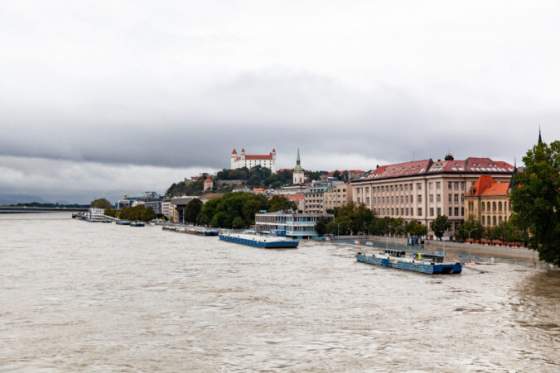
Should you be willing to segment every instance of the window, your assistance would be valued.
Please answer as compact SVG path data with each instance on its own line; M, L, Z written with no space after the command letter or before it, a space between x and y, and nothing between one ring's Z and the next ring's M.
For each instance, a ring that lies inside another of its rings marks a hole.
M431 194L429 196L429 202L432 203L434 202L434 196L435 195Z
M433 217L434 215L434 208L430 208L430 217Z
M454 182L454 188L455 190L459 190L459 182Z
M432 190L432 182L429 182L428 185L428 189L431 190Z
M459 202L459 194L454 194L454 202L457 203Z
M492 202L492 211L496 211L496 206L497 208L496 203L496 202Z
M448 182L448 189L451 190L452 188L452 182Z
M450 213L447 215L452 216L452 209L450 206L448 212Z
M442 209L439 207L437 209L437 215L440 216L441 216Z
M496 224L497 226L497 220L496 216L493 216L492 218L494 227Z
M436 197L436 202L439 202L437 203L441 202L441 194L437 194Z
M459 209L460 208L456 207L454 209L455 216L459 216Z
M422 215L422 208L418 208L417 211L417 216L421 217Z
M448 202L451 203L452 201L452 194L448 194Z
M417 183L416 185L416 189L418 190L422 190L422 184L421 183Z
M422 202L422 196L423 195L419 194L417 196L417 202L420 203Z
M441 182L436 182L436 189L439 190L441 189Z
M501 212L502 212L502 202L500 202L502 201L498 202L498 211Z

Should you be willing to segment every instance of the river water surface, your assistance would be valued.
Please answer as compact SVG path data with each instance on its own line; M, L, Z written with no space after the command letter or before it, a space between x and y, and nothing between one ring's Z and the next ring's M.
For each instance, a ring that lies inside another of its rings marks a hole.
M157 227L138 228L74 221L64 214L37 215L0 215L0 372L22 371L27 372L230 372L241 371L334 372L432 372L560 372L560 274L520 264L500 263L483 267L486 273L465 269L462 275L435 277L374 267L355 262L353 247L304 242L297 251L260 250L196 236L166 232Z

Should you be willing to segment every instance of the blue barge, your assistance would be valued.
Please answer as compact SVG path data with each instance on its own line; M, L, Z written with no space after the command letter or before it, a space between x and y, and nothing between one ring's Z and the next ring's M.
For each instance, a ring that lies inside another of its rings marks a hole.
M282 237L268 236L264 236L245 234L225 233L219 234L219 239L223 241L259 248L273 249L288 248L297 248L299 244L299 240L293 240Z
M414 257L406 257L406 252L402 250L385 250L384 253L376 253L369 255L359 252L356 256L357 261L362 263L390 268L412 271L427 274L459 274L462 270L462 264L459 262L443 262L443 255L435 254L430 254L416 253Z

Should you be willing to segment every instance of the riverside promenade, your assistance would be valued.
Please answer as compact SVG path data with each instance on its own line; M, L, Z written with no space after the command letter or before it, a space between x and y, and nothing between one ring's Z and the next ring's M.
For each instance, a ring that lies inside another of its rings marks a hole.
M462 243L450 241L426 240L424 244L425 249L431 251L440 251L442 250L459 254L466 254L480 256L496 257L508 259L522 260L537 263L539 260L538 253L534 250L523 247L514 247L468 243ZM407 239L399 237L373 236L340 236L339 240L357 240L364 244L367 241L374 243L377 247L383 247L387 246L391 248L407 246Z

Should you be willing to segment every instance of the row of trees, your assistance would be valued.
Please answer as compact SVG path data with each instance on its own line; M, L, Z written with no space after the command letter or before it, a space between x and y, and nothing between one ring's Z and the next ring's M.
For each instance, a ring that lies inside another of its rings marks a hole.
M405 236L403 235L422 236L427 235L427 230L426 226L414 220L407 223L403 219L386 217L382 218L376 218L372 211L367 208L363 205L358 205L351 203L346 206L334 209L334 219L330 220L325 219L318 221L315 228L318 234L353 235L365 234L380 235Z
M152 209L148 207L142 205L138 205L134 207L126 207L119 210L111 209L105 209L105 215L114 217L120 219L134 221L142 221L147 222L152 220L156 218L156 215Z
M237 192L235 193L227 193L222 197L217 199L211 200L204 204L198 199L194 199L187 204L184 211L185 217L185 221L192 224L207 225L214 227L239 229L246 228L255 223L255 214L261 210L265 210L271 212L282 210L288 210L296 208L295 204L284 197L278 196L274 196L270 200L262 195L256 195L251 193Z
M466 221L457 229L457 238L460 240L466 240L470 239L477 240L483 239L492 240L499 240L507 242L514 242L527 243L529 238L527 231L519 228L515 221L515 216L510 220L502 223L497 226L484 228L479 221L472 219Z

